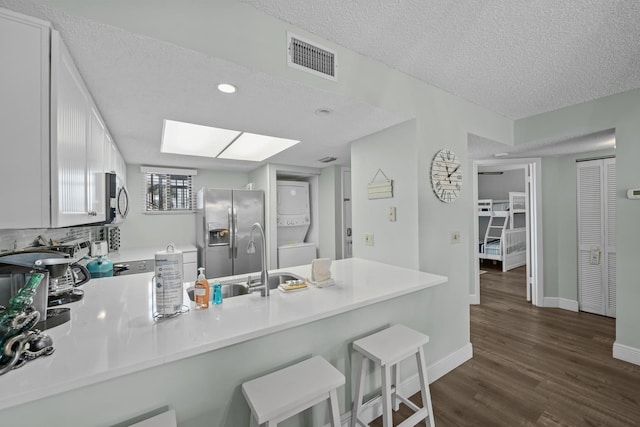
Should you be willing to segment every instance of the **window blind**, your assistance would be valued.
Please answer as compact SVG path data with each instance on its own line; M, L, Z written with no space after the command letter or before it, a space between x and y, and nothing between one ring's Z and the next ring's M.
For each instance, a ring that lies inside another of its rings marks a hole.
M193 189L193 177L197 172L193 170L165 169L158 168L141 168L144 174L144 212L195 211L195 195Z

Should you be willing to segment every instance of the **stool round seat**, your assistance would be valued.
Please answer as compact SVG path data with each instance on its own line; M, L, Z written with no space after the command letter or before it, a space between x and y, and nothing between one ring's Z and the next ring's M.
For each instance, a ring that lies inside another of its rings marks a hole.
M340 426L340 415L336 389L345 384L345 378L343 374L320 356L316 356L301 362L247 382L242 385L242 391L250 407L252 415L252 424L272 426L324 400L328 400L331 408L332 422L335 427Z
M361 417L364 393L364 385L369 363L373 362L381 368L383 419L383 427L392 427L392 409L399 410L399 401L401 401L414 411L414 414L400 424L400 426L412 426L423 420L427 420L428 426L435 427L423 346L429 342L428 336L405 326L398 324L353 342L353 347L359 357L360 369L354 366L357 371L356 389L352 412L352 427L359 425L369 425ZM398 393L399 377L398 363L414 355L417 364L423 407L419 407Z

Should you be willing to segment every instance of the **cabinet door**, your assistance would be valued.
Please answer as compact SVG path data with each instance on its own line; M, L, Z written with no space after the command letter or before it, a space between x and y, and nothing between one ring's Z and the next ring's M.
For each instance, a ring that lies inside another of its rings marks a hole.
M52 31L51 80L51 103L52 109L51 128L51 205L52 227L62 227L95 222L95 216L89 215L87 167L87 156L88 140L90 136L89 121L90 108L88 93L67 49L56 31Z
M106 135L106 129L100 116L94 105L91 109L90 120L90 137L88 141L87 152L87 162L88 208L90 215L95 217L94 221L105 221L105 192L104 155Z
M0 212L0 229L25 228L42 228L50 226L49 196L49 41L50 29L47 23L2 9L0 13L0 55L2 62L0 69L0 149L0 172L3 182L0 188L0 198L2 205Z
M126 187L126 181L127 175L126 164L123 157L120 152L120 151L116 149L116 161L117 165L116 170L117 170L117 174L121 179L122 184Z
M115 150L115 145L108 131L105 134L104 150L103 159L104 172L109 172L111 173L115 171L114 164L112 159L114 148Z

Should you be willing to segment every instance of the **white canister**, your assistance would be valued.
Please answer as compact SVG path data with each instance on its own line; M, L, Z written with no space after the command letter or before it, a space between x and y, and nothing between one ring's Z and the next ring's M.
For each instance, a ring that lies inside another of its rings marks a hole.
M175 250L174 245L169 245L166 251L160 251L155 254L155 261L154 306L154 317L172 316L180 313L183 308L183 256L182 252Z

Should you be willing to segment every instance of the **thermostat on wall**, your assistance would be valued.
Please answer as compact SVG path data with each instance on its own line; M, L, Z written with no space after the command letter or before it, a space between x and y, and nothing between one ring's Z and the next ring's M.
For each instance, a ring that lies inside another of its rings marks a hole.
M633 189L629 189L627 192L627 198L630 199L640 199L640 188L635 188Z

